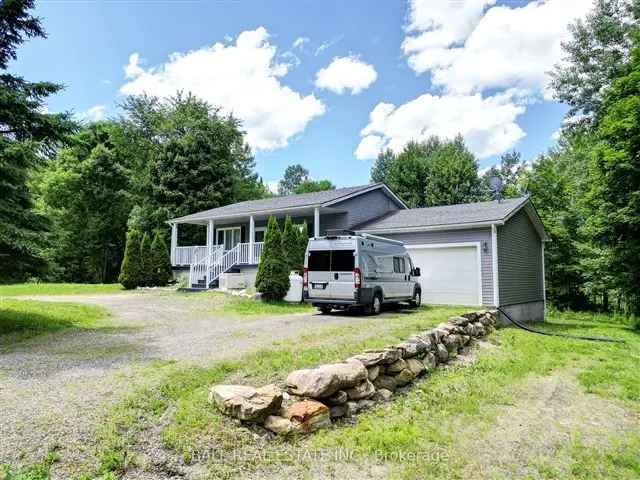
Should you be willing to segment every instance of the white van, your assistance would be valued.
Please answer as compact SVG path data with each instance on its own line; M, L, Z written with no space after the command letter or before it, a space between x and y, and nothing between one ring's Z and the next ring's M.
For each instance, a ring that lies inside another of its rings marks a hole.
M418 268L414 268L409 255L402 242L387 239L372 235L341 231L341 234L331 235L329 230L329 235L310 239L308 243L305 258L303 284L303 300L317 307L324 313L328 313L333 309L360 309L369 314L379 314L383 303L407 302L414 307L419 306L421 301L421 285L413 279L421 274Z

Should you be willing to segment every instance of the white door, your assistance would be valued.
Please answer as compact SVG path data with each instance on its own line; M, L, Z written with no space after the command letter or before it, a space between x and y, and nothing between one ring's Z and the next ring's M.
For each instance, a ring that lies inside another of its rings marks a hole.
M420 282L422 289L422 302L434 304L469 305L477 305L482 303L480 297L480 268L478 247L474 245L464 246L413 247L408 247L414 266L420 268L422 276L415 278Z

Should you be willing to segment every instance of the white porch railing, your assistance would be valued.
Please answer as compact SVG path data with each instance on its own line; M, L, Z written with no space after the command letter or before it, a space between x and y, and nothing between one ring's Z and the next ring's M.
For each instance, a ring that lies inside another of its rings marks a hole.
M190 265L189 283L191 287L198 285L201 280L205 280L205 288L208 288L209 284L217 279L223 273L227 271L236 265L250 265L259 263L263 247L263 242L258 242L253 244L253 250L250 243L240 243L230 250L225 251L222 245L213 247L215 248L213 253Z
M208 256L207 246L182 246L180 247L176 247L175 252L174 265L177 266L190 265L201 262L205 258Z

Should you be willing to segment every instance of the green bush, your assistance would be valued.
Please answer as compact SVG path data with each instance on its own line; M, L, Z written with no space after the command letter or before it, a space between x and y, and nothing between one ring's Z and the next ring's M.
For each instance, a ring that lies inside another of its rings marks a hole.
M298 238L297 253L297 265L296 270L302 272L304 267L304 263L306 250L308 242L308 230L306 220L300 227L297 233Z
M256 289L268 300L281 300L286 294L289 288L289 270L282 247L282 236L277 222L274 217L270 217L265 234L264 244L256 278Z
M151 246L151 257L150 262L152 266L152 275L151 279L154 286L166 286L172 277L172 271L169 252L163 235L158 231L156 231Z
M142 264L140 256L142 237L141 232L134 228L128 231L124 255L118 280L126 289L133 289L140 285L143 272Z
M140 248L141 272L139 283L140 286L153 286L154 266L152 260L151 237L146 233L144 233L142 239Z
M287 216L285 222L282 237L282 248L285 261L289 272L293 270L299 270L299 246L298 229L293 223L291 217Z

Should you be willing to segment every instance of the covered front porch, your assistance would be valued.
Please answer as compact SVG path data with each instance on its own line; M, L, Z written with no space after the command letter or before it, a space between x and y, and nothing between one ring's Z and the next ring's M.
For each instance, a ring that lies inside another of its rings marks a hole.
M236 251L236 264L249 265L258 265L261 256L266 225L269 215L265 214L257 214L232 219L228 218L210 219L185 222L171 221L171 263L173 267L185 267L204 262L207 258L212 259L223 256L229 252ZM206 245L179 245L178 239L179 227L181 223L201 225L206 227ZM313 223L313 236L320 236L320 207L311 209L298 209L289 213L295 222L300 223L304 221ZM283 213L279 215L275 215L278 220L282 220L287 215Z

